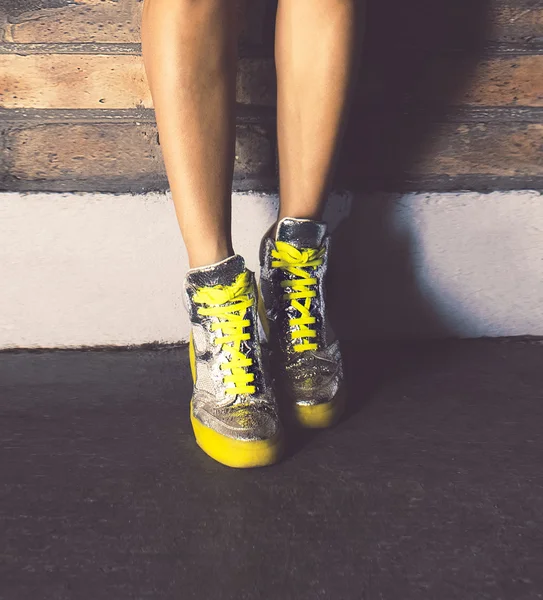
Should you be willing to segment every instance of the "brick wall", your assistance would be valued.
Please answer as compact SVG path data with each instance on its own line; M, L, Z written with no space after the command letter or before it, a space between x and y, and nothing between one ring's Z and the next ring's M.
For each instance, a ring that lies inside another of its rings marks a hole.
M543 188L543 3L539 0L369 0L367 32L362 67L337 172L336 185L353 189L512 189ZM143 191L167 187L152 107L140 55L139 26L142 3L137 0L2 0L0 11L0 190L94 191ZM235 190L276 188L273 40L274 0L250 0L246 26L240 43Z

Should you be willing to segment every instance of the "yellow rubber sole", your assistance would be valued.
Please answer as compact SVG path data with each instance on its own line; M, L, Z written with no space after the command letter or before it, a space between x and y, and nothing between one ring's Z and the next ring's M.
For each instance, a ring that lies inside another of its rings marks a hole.
M276 463L281 457L283 450L283 440L281 432L268 440L242 441L229 438L205 426L194 417L191 404L191 421L197 444L205 453L218 462L227 466L235 468L251 468L267 466Z
M337 423L344 411L345 405L345 395L342 387L340 388L332 400L329 402L316 405L308 405L294 404L294 416L298 424L303 428L318 429L322 429L330 427Z
M252 468L266 466L276 463L281 457L283 450L283 437L280 432L268 440L243 441L233 439L223 435L204 425L194 417L191 401L190 410L190 418L197 444L205 453L218 462L227 466L235 468ZM196 365L192 334L189 344L189 357L193 381L196 381Z

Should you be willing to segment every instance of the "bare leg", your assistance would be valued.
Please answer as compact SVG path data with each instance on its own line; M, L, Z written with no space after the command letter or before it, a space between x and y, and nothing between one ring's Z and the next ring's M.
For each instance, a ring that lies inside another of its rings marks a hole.
M221 260L233 254L231 236L231 192L235 147L235 83L237 64L237 13L235 0L145 0L142 25L142 39L144 62L155 108L162 150L179 224L187 249L191 268L207 265Z
M362 0L279 0L277 19L275 49L278 90L278 146L280 169L280 195L281 205L279 219L287 217L319 219L327 193L348 100L354 69L357 63L364 4Z

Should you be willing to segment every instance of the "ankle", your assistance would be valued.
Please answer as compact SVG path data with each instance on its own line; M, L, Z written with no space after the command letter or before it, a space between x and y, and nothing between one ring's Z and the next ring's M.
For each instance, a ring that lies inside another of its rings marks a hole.
M284 214L280 213L276 221L270 228L266 233L265 237L270 237L271 239L275 239L277 235L277 230L279 225L282 220L286 218L307 221L307 220L321 222L322 220L322 214L311 214L303 213L299 212L294 213Z
M233 249L225 247L223 248L219 247L217 248L207 248L196 251L188 252L189 268L192 269L200 268L212 265L220 262L234 255Z
M316 203L311 203L294 206L288 206L288 202L283 201L280 207L277 220L278 222L285 218L320 221L322 220L323 212L323 206L322 202Z

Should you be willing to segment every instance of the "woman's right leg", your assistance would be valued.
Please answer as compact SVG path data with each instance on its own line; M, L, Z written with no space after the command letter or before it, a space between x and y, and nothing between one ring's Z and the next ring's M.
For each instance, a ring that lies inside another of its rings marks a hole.
M187 249L191 269L185 279L185 298L191 322L191 361L194 383L190 412L192 425L198 445L214 459L233 467L252 467L270 464L278 460L282 449L282 436L275 398L263 371L257 324L257 292L253 274L246 269L243 258L233 254L231 239L231 191L235 146L235 121L238 0L145 0L142 35L145 65L152 93L165 163L180 226Z
M145 67L155 109L162 151L178 220L187 250L190 267L195 268L218 262L233 254L231 236L231 193L235 146L235 112L237 56L237 21L236 0L145 0L142 24L142 44Z

